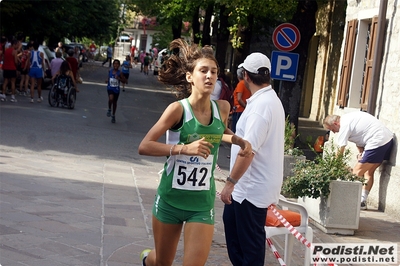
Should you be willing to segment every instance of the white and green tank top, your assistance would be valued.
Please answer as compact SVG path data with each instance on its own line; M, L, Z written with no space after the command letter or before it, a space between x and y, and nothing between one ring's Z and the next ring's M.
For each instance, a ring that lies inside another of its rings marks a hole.
M164 169L158 190L158 194L169 204L180 209L192 211L207 211L214 207L216 189L215 191L214 172L218 156L218 152L223 133L226 127L221 119L217 102L211 101L212 111L212 118L209 125L204 125L199 122L194 115L188 99L184 99L179 101L183 108L183 122L181 127L175 130L173 129L168 130L166 136L166 143L171 144L188 144L204 137L209 142L214 146L211 150L211 153L206 160L204 157L187 155L174 155L169 157L164 165Z

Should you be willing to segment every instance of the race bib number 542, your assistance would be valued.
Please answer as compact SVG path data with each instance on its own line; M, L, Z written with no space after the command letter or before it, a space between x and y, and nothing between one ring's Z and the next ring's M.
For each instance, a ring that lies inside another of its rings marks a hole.
M186 190L210 190L210 182L212 171L213 155L211 155L206 159L202 157L196 156L177 155L175 161L175 166L172 184L172 188Z

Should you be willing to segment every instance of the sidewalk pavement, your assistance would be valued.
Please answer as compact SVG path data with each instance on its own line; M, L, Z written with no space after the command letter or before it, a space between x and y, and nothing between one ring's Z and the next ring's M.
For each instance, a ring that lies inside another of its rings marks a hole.
M94 158L90 156L74 156L59 153L47 154L34 153L17 148L12 149L0 146L2 153L0 157L1 170L0 233L0 264L4 266L25 265L49 266L68 265L107 265L111 266L140 265L139 254L145 248L153 247L151 224L151 208L158 181L157 164L145 160L139 163L132 163ZM394 242L400 244L400 231L399 222L376 210L361 211L360 225L354 236L327 235L313 226L314 234L314 243L371 243ZM216 215L215 234L207 265L230 265L226 251L222 220L223 203L216 199ZM292 265L303 265L304 247L295 241ZM271 251L267 248L265 265L279 265ZM182 239L179 244L174 265L181 265L183 251ZM272 239L282 257L283 237L279 236ZM218 190L224 185L218 181Z

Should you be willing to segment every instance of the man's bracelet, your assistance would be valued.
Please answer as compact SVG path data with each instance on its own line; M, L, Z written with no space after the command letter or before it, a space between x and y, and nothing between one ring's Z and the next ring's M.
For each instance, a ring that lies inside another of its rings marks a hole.
M236 185L238 181L233 179L229 176L228 176L226 180L231 183L235 185L235 183Z

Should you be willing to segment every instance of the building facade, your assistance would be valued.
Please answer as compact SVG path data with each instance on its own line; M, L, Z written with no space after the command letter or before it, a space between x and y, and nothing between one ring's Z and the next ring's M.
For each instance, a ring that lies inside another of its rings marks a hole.
M400 171L397 162L399 156L398 139L400 132L400 89L399 77L400 73L400 15L398 11L400 7L400 3L395 0L348 0L346 7L346 2L338 0L331 0L325 5L320 7L317 16L318 25L316 34L310 45L310 62L303 92L302 115L321 122L327 115L332 114L342 115L346 113L361 110L371 113L386 125L395 135L395 144L389 161L383 164L375 173L374 184L369 197L369 206L383 211L400 220L400 205L398 204L400 184ZM358 154L355 145L349 145L353 153Z

